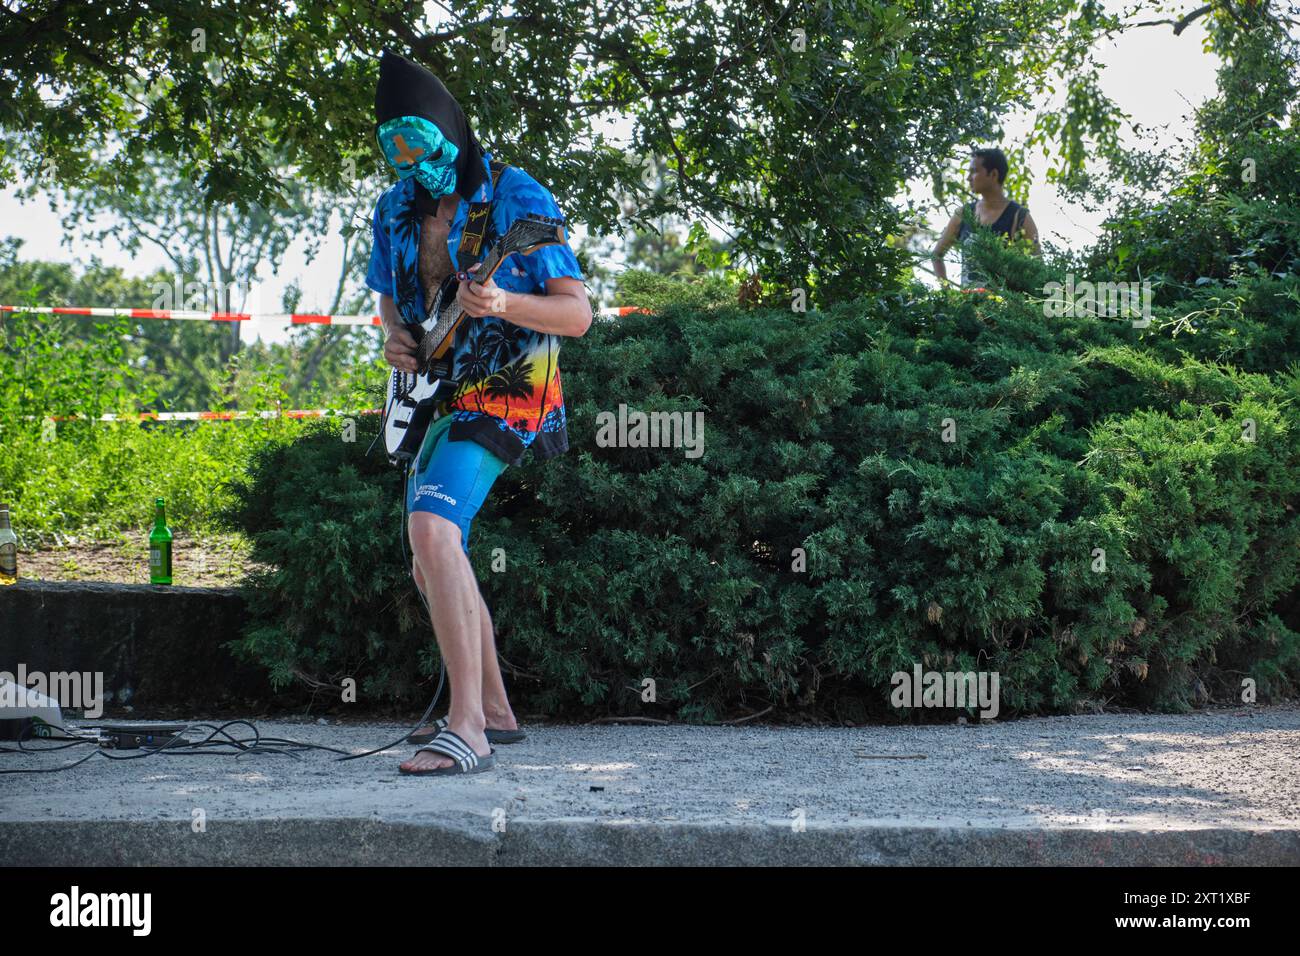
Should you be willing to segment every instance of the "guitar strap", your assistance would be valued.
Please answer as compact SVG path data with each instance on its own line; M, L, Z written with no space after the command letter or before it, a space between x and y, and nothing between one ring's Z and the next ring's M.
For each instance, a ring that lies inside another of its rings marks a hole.
M481 259L483 241L492 221L491 213L492 202L471 202L466 222L457 250L457 268L464 272ZM494 197L499 178L509 165L494 159L490 161Z
M482 258L484 239L490 233L495 233L492 224L493 201L471 203L456 254L458 271L466 271ZM422 364L427 364L428 371L434 377L448 382L452 381L452 364L450 352L451 335L461 319L452 320L448 317L422 338L417 357ZM494 199L498 183L508 164L491 159L490 166ZM444 281L451 282L452 275Z

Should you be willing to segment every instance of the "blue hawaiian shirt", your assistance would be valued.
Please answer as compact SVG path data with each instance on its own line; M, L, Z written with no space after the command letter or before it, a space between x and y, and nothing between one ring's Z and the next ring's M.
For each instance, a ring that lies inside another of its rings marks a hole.
M526 449L532 448L534 457L542 461L568 450L566 415L558 364L561 336L530 330L493 315L479 318L466 317L452 344L453 374L459 383L456 393L439 408L452 416L448 440L475 440L511 465L519 464ZM416 205L415 178L398 181L380 196L372 218L373 246L366 282L370 290L393 297L399 315L410 324L424 320L424 294L418 275L419 240L423 218ZM485 181L472 200L493 203L492 226L484 240L484 251L524 214L561 218L561 212L550 192L524 171L512 165L501 174L494 196L489 165L491 154L484 154ZM498 287L511 292L544 294L546 279L566 276L585 279L568 243L540 248L529 255L512 254L503 261L493 278ZM449 256L457 268L474 264L457 262L456 251L468 216L469 202L460 199L447 239Z

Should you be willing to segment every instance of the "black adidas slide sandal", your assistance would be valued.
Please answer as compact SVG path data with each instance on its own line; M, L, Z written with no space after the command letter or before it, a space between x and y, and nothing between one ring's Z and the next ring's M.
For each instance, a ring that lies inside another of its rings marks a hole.
M505 745L519 743L526 739L527 734L520 729L510 730L486 728L485 735L490 745ZM410 735L406 738L407 742L416 745L427 744L436 738L438 734L448 726L448 720L446 716L436 719L432 726L436 728L433 733L422 734L417 732Z
M495 749L491 749L489 755L481 757L460 737L452 731L444 729L428 744L419 748L416 753L431 752L451 758L454 762L452 766L432 769L406 770L399 765L399 771L404 774L413 775L462 775L479 773L495 767Z

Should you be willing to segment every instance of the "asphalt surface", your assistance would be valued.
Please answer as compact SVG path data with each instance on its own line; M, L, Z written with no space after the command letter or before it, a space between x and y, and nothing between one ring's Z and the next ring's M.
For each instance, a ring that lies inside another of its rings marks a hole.
M0 775L0 859L10 864L399 864L426 865L632 864L842 864L1297 865L1300 857L1300 706L1246 707L1176 716L1102 715L924 727L807 728L626 725L529 726L525 743L499 747L496 770L462 778L404 777L396 769L416 748L405 745L343 764L324 752L231 756L166 754L116 763L99 756L63 773ZM278 720L259 722L260 733L359 752L397 738L405 729L393 724L344 724ZM0 754L0 769L55 768L87 754L89 746L38 754Z

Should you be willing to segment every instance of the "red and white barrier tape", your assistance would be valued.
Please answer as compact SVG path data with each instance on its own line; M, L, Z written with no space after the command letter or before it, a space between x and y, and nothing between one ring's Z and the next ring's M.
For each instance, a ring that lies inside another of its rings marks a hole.
M0 305L0 313L29 313L99 317L121 317L143 319L215 321L247 321L253 318L293 325L307 324L381 326L380 316L265 313L235 313L186 310L165 310L88 307L35 307ZM616 317L649 310L626 306L599 309L598 314L608 317Z
M283 313L235 313L186 310L154 310L150 309L67 307L35 307L0 305L0 312L18 313L22 312L46 314L100 317L119 317L167 320L232 321L247 321L254 317L290 324L358 325L381 326L379 316L347 315L287 314Z
M223 421L247 419L271 419L284 417L299 419L381 414L382 409L369 409L353 411L341 411L329 409L308 409L304 410L218 411L148 412L133 414L106 414L91 418L98 421L127 422L152 421ZM75 415L71 416L47 416L56 422L78 420L86 420L88 416Z

